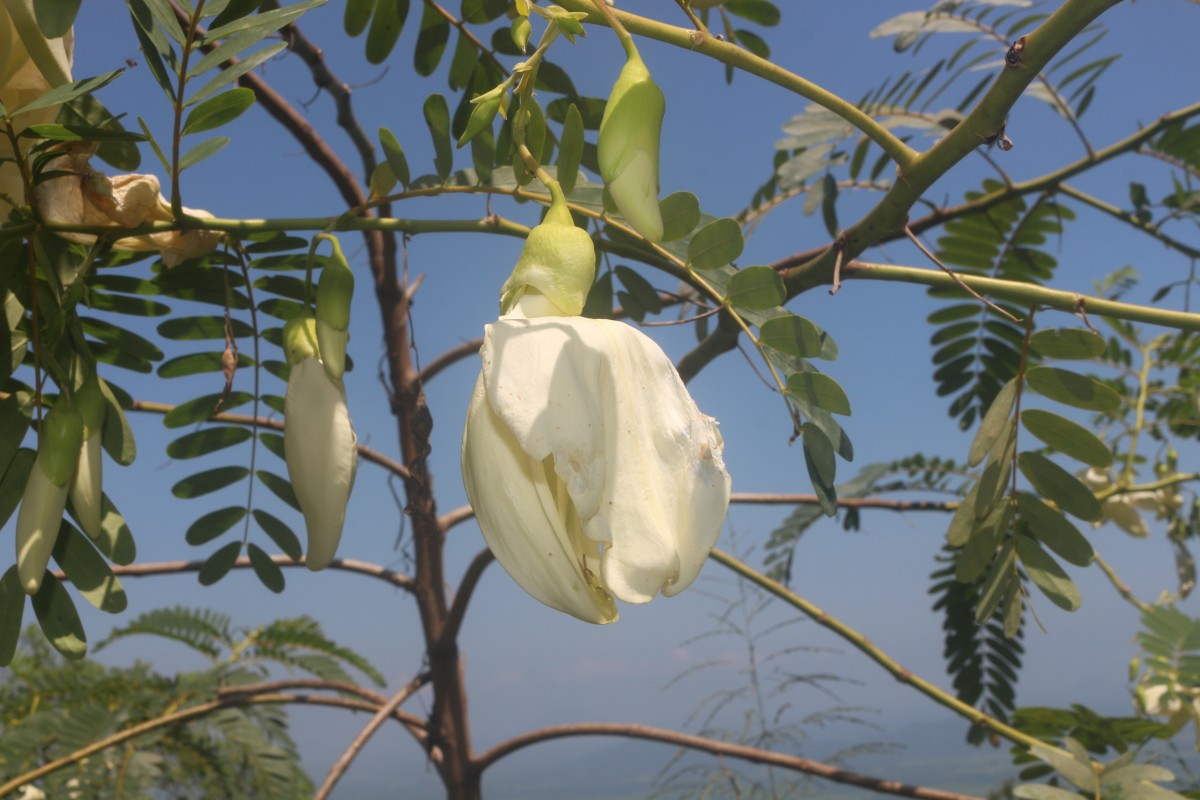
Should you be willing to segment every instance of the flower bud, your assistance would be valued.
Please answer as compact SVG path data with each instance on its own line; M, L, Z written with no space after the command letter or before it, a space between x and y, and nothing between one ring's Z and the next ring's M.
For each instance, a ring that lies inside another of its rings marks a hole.
M16 554L19 580L25 591L32 595L39 589L60 528L70 483L78 460L83 438L83 420L65 397L61 397L43 421L38 453L29 475L19 510L16 531Z
M92 376L86 380L74 395L74 405L82 421L82 443L73 480L70 487L70 497L75 514L84 532L94 539L101 535L102 499L102 430L107 409L107 404L96 376Z
M600 171L609 193L619 212L640 235L653 242L662 242L663 224L658 200L659 154L662 123L665 110L665 97L652 79L640 56L634 50L629 56L612 90L600 125L598 141L598 156Z
M501 315L510 313L524 297L527 316L574 316L581 313L595 275L595 250L590 234L575 225L560 187L551 182L552 203L543 221L531 230L513 272L501 287ZM538 308L532 315L527 308Z
M348 329L354 285L354 276L336 239L328 236L333 248L333 254L322 270L316 293L316 334L320 358L333 379L340 380L344 373L346 345L348 340Z

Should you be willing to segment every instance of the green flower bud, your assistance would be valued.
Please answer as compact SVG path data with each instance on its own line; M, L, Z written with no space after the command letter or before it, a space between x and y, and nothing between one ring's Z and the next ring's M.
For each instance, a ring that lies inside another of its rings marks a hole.
M107 410L107 405L97 377L93 375L74 393L73 402L83 422L83 439L69 493L75 516L84 532L94 539L100 536L102 515L102 430Z
M633 52L629 56L610 95L600 126L598 142L598 156L600 171L610 194L620 213L640 235L653 242L662 242L663 226L658 200L659 154L662 122L665 111L665 98L637 53Z
M352 296L354 288L354 277L337 240L328 236L334 251L322 271L316 294L316 335L320 357L331 377L339 380L344 373L345 357Z
M590 234L575 225L560 187L551 182L552 203L542 223L531 230L514 270L501 288L501 315L510 313L523 297L538 295L547 302L532 313L526 311L526 316L576 316L581 313L595 274L595 250Z
M66 487L74 474L83 440L84 421L78 411L70 405L65 396L61 396L44 419L39 445L38 460L47 478L58 487Z
M288 363L293 367L308 358L315 358L320 360L320 352L317 335L317 320L310 315L304 315L293 319L285 324L282 335L283 347Z
M505 94L502 86L496 88L502 91L493 90L473 100L474 106L463 133L455 145L460 148L485 129L491 126L504 98Z
M530 20L525 16L519 16L512 22L511 29L511 35L516 46L524 53L527 51L527 45L532 30Z

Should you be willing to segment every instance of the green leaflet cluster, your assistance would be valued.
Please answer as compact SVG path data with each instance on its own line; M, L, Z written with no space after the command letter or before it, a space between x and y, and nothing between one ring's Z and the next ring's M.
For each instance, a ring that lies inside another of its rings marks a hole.
M932 358L938 395L953 398L948 412L966 430L991 406L1001 388L1016 374L1022 358L1023 325L995 309L966 296L959 290L929 290L930 296L955 300L930 315L928 321L937 328L929 341L936 348ZM938 256L963 274L1042 284L1052 276L1058 260L1044 248L1048 236L1062 232L1062 223L1074 218L1073 211L1046 194L1028 203L1021 196L949 222L938 242ZM1002 187L998 182L988 180L981 193L967 193L967 202ZM1001 303L997 306L1019 320L1024 311Z
M1036 449L1018 450L1018 433L1022 429L1051 450L1095 468L1105 468L1113 461L1109 447L1089 430L1053 412L1021 407L1027 388L1053 402L1092 411L1112 411L1121 401L1111 388L1092 377L1055 366L1035 366L1022 370L1000 389L980 425L969 452L968 464L983 469L952 518L947 534L947 544L958 549L954 576L963 583L982 581L975 621L982 624L1000 608L1006 635L1015 635L1020 626L1024 601L1020 570L1057 606L1072 611L1080 606L1080 593L1057 559L1085 568L1092 562L1092 546L1067 515L1089 522L1099 522L1103 515L1100 501L1080 479ZM1043 330L1029 337L1028 346L1046 358L1087 359L1103 354L1106 344L1099 335L1084 329ZM1018 490L1017 473L1030 484L1034 492Z

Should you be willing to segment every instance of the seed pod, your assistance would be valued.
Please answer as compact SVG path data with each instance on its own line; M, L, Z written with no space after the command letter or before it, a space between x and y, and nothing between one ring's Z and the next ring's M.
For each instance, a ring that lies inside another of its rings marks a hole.
M78 461L83 439L83 419L63 395L43 421L39 450L26 485L18 515L16 534L16 554L19 580L25 591L32 595L39 589L60 528L70 484Z

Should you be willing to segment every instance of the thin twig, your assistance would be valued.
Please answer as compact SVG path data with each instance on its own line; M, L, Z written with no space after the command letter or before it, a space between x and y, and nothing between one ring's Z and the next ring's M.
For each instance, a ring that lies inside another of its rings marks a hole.
M490 549L485 548L473 558L459 584L457 591L445 620L444 626L439 639L442 644L446 644L455 640L465 616L466 609L475 588L486 567L494 561L495 557Z
M533 744L554 739L577 736L616 736L662 743L802 772L835 782L859 787L880 793L932 800L981 800L975 796L938 790L856 773L839 766L804 758L643 725L612 723L577 723L547 727L512 738L490 749L473 760L472 768L482 771L509 754Z
M198 572L206 562L202 560L179 560L181 561L152 562L124 565L111 564L110 569L116 576L137 577L177 574L188 572ZM339 558L333 560L326 568L357 573L383 580L398 588L412 592L414 587L414 580L408 576L372 563L351 559ZM272 562L281 567L297 567L306 566L303 559L296 561L285 555L271 555ZM253 568L250 559L242 556L233 565L234 569ZM61 570L53 573L60 580L70 580Z
M417 676L391 698L381 705L374 715L360 731L341 755L329 769L324 780L314 796L314 800L325 800L358 754L382 724L396 713L400 705L428 682L428 674L422 674Z
M980 302L1017 324L1023 321L984 297L965 283L958 275L933 254L913 232L910 227L905 226L904 231L908 238L934 263L955 281L957 285Z

